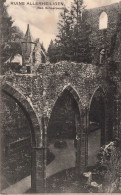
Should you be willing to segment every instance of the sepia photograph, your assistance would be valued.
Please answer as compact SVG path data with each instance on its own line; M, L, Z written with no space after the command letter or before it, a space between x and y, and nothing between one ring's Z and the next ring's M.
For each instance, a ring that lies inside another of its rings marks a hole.
M100 193L113 194L111 193L121 194L121 66L121 0L21 0L0 0L0 85L1 89L0 98L0 194L52 194L59 193L68 194L72 193L83 194L87 193L96 194Z

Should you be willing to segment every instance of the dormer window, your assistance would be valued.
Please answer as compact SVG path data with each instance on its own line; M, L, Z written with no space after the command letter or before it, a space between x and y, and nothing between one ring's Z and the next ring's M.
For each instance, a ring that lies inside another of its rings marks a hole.
M99 29L102 30L103 29L107 29L108 27L108 16L106 12L102 12L99 19Z

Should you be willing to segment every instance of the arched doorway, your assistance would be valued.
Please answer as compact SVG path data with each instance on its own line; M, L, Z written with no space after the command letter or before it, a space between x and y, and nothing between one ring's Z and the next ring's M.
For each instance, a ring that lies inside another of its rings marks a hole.
M103 88L98 88L95 92L92 98L90 106L89 115L89 121L88 138L88 165L94 165L96 163L97 159L97 157L96 156L99 151L100 147L105 143L105 104L104 93L102 89Z
M79 145L79 141L78 141L81 130L80 118L79 103L79 98L77 94L73 88L71 87L67 87L58 98L52 110L51 116L49 120L47 131L48 147L49 151L47 155L47 160L49 157L49 152L51 152L54 157L53 157L52 161L48 162L47 168L46 169L46 176L47 178L53 175L68 169L73 168L77 168L80 162L78 156L77 152Z
M27 176L32 175L28 178L26 185L23 185L20 190L19 188L18 193L25 193L28 189L32 187L35 193L36 191L36 183L37 183L35 170L37 169L36 162L37 158L34 158L33 148L41 146L40 145L40 127L37 116L36 115L32 107L30 102L28 102L26 98L18 91L14 88L9 85L10 84L5 83L2 87L2 93L1 91L2 99L2 107L3 107L1 115L2 119L1 124L2 122L2 131L1 129L2 135L1 139L2 141L2 165L3 163L2 169L3 171L2 175L4 175L4 181L3 188L6 188L2 191L9 193L14 193L8 190L12 190L10 186L14 184ZM16 193L18 191L13 191Z

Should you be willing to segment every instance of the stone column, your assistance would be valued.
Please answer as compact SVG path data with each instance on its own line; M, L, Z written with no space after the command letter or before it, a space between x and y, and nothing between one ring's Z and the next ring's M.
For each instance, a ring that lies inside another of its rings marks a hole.
M88 134L89 120L89 110L86 106L83 110L83 128L85 136L85 166L89 165L88 164Z
M121 138L121 97L117 96L114 101L114 106L113 121L113 138L116 137L117 137Z
M81 140L80 142L81 136L81 122L80 115L78 114L76 114L75 117L76 133L76 173L78 177L80 174L80 161L81 147Z
M32 193L44 193L45 191L44 184L45 186L44 173L44 148L32 148L32 165L31 180Z
M47 145L47 117L42 117L42 140L43 144L42 142L42 147L32 147L32 165L31 180L32 192L35 193L42 193L46 192L46 161Z
M78 151L78 156L80 157L78 157L80 165L79 167L80 169L80 173L82 173L86 167L88 163L88 132L89 116L88 118L89 114L88 110L87 108L83 108L81 109L80 118L81 123L80 128L80 132L78 136L79 136Z
M46 173L47 159L47 148L48 150L47 143L47 131L48 121L48 117L44 116L43 116L42 120L43 132L43 142L44 152L43 150L44 154L44 166L43 164L44 168L44 190L46 193Z

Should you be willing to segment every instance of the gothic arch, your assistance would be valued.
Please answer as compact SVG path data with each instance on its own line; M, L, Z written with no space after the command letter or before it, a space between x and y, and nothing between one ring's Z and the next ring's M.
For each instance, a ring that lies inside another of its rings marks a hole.
M85 160L84 154L82 158L81 153L81 151L85 151L85 145L82 139L86 139L84 137L82 138L83 133L82 124L82 120L81 113L82 107L79 95L78 94L74 88L72 86L68 85L69 86L64 87L62 91L59 95L55 102L53 107L51 111L50 117L48 122L47 131L47 139L48 147L52 142L52 144L56 143L56 140L61 140L66 141L70 140L71 145L73 154L73 158L74 157L71 162L75 161L74 162L73 166L78 169L81 167L82 169L82 166L80 160L80 158L83 164ZM68 166L72 166L70 164L69 162ZM66 162L66 157L64 157L65 159ZM70 153L69 151L68 156ZM76 149L73 148L75 147Z
M2 87L2 89L3 93L4 93L13 98L18 105L20 106L23 111L23 112L27 118L28 121L30 126L31 131L31 135L32 147L40 147L41 143L40 125L39 122L38 117L37 117L31 102L30 100L28 101L23 94L16 89L12 86L7 83L4 83Z
M63 89L63 90L58 96L54 103L53 107L51 109L50 115L49 116L47 128L48 128L50 119L51 119L51 116L53 112L54 108L55 107L57 102L59 99L60 98L63 96L66 91L68 91L73 97L78 106L80 117L82 113L82 105L79 95L75 89L70 85L67 86L66 85Z
M59 97L61 97L64 93L66 90L70 92L74 98L77 103L80 109L80 102L81 102L78 92L77 93L76 89L73 89L75 88L70 85L69 85L65 87L64 88Z
M71 93L78 105L78 107L81 114L82 107L82 103L80 97L78 93L74 87L70 85L65 86L63 89L61 93L60 91L60 93L56 99L50 113L50 118L51 116L51 114L56 103L58 99L59 98L63 95L65 91L69 91Z
M109 28L108 27L108 17L107 13L103 11L100 15L99 20L99 28L100 30L105 29Z
M96 87L90 99L89 104L89 110L90 112L90 108L93 98L97 91L100 91L103 97L104 97L104 101L106 104L106 93L102 86L98 86L97 89Z
M100 86L98 86L94 91L91 97L89 104L89 119L88 136L88 165L91 166L95 165L95 164L97 160L97 155L99 151L101 146L105 144L106 140L106 108L105 97L105 93L102 87Z
M96 124L98 124L101 129L101 143L102 145L105 144L106 128L106 102L105 93L102 87L100 86L95 89L93 94L90 100L89 109L89 117L90 125L92 121L93 122Z

